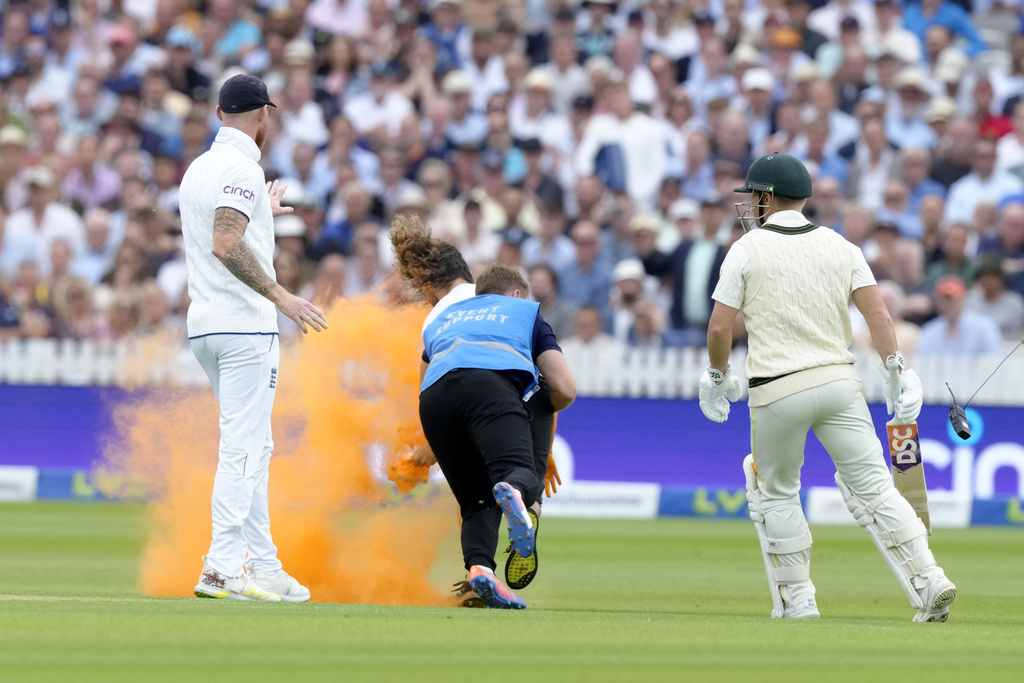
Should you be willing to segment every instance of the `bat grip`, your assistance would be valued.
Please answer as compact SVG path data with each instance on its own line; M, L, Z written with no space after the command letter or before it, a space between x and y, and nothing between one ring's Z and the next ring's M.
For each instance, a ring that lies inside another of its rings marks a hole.
M895 356L889 356L886 361L886 365L888 370L890 386L894 390L893 399L894 404L899 397L899 390L901 386L899 372L899 362ZM903 423L898 422L894 412L893 418L887 423L894 425Z

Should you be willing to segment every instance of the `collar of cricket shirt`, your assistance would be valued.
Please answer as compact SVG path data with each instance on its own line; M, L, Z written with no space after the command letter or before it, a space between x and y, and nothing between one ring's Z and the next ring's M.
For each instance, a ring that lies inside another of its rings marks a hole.
M222 126L216 135L215 142L218 142L231 145L240 151L253 161L259 162L261 155L261 151L252 138L238 129Z
M787 235L803 234L811 231L819 227L809 222L805 216L800 212L795 210L783 210L769 216L769 222L760 227L763 229Z

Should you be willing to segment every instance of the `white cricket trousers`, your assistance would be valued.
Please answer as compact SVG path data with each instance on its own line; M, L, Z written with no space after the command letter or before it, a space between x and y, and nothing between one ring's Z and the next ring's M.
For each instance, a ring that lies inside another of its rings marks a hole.
M206 562L210 567L227 576L236 577L242 574L246 558L261 570L272 571L281 567L271 535L268 502L268 474L273 445L271 430L271 416L276 389L279 360L279 339L277 334L215 334L191 339L193 352L209 378L220 408L220 429L219 456L212 497L212 540Z

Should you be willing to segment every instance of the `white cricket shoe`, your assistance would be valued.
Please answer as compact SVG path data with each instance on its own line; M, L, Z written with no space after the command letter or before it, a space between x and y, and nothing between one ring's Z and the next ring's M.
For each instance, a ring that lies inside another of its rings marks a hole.
M271 571L261 571L251 564L246 565L247 572L255 584L264 590L278 595L283 602L304 602L309 601L311 596L310 591L282 569Z
M783 618L794 619L817 619L821 617L816 605L815 599L811 598L792 605L787 604L784 608Z
M253 582L251 578L244 572L238 577L229 577L217 571L206 564L204 559L204 568L198 583L194 589L194 596L201 598L277 602L281 601L281 597L275 593L263 589Z
M914 622L945 622L948 618L948 608L955 600L957 596L957 590L954 584L946 578L943 574L939 574L928 583L920 592L924 606L918 610L913 619Z

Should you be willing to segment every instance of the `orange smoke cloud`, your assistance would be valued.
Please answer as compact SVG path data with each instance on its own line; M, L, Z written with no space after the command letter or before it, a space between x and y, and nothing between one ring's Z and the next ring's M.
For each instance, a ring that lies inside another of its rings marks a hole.
M390 308L364 298L338 301L329 314L329 331L309 334L302 344L283 348L273 420L275 450L270 469L270 503L273 535L285 568L309 588L315 601L407 605L442 605L451 603L427 578L442 540L457 527L456 505L447 491L437 490L395 501L396 495L383 473L402 454L423 441L418 418L418 362L423 309L415 307ZM153 525L141 560L139 589L147 595L190 596L211 538L210 501L219 440L218 409L212 391L208 389L154 389L141 399L128 400L113 408L118 437L107 449L93 479L109 493L129 495L143 490L148 496Z

